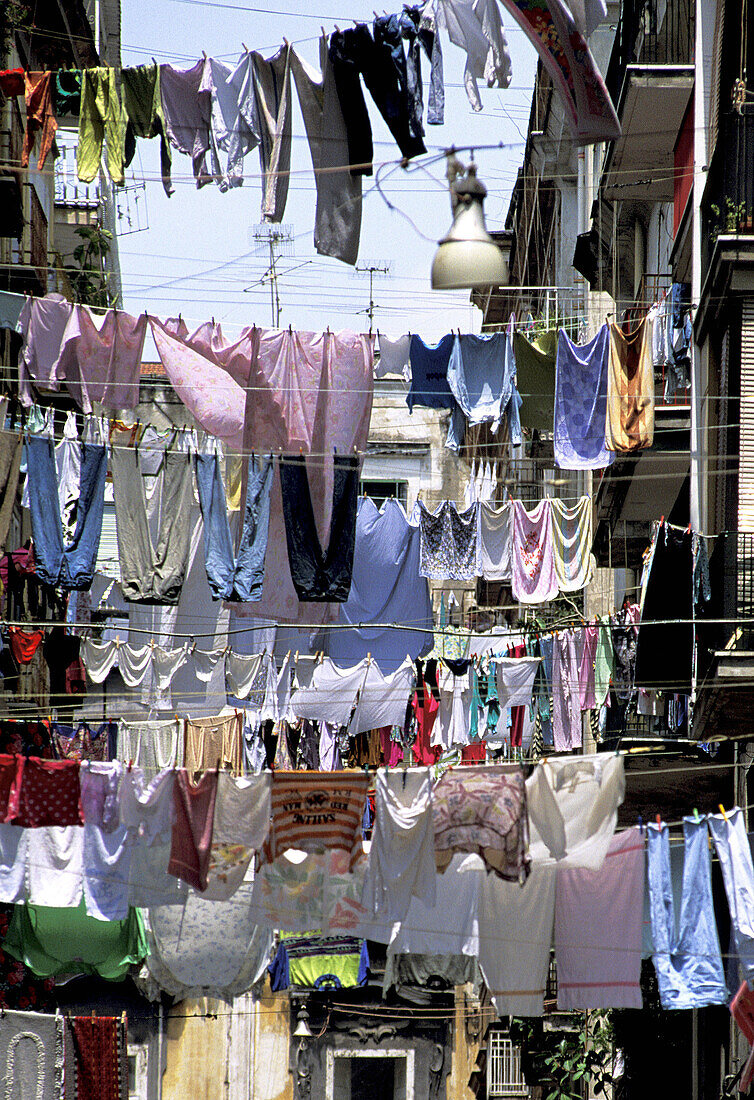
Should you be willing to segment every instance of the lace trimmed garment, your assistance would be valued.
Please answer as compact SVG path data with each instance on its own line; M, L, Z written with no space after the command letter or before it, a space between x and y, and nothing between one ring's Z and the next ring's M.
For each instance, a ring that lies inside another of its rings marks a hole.
M446 870L455 852L477 853L489 869L501 878L517 882L529 874L528 839L528 821L525 784L522 769L516 766L497 766L468 766L445 773L433 791L433 806L436 862L440 873Z
M420 555L420 575L437 580L473 580L477 573L478 521L477 504L473 504L466 511L459 513L451 501L443 501L435 513L431 513L420 500L417 504L421 532Z

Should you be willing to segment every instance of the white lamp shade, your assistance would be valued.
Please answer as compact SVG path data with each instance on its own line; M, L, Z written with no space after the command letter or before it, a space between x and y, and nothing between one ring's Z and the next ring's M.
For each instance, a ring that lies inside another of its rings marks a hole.
M452 227L440 244L433 260L431 275L431 285L433 289L458 289L506 285L508 278L508 266L501 250L486 231L481 197L474 196L458 206Z

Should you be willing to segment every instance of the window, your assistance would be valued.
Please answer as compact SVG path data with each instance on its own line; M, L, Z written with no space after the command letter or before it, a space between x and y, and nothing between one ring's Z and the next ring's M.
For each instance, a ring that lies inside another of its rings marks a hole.
M520 1049L502 1032L494 1031L489 1034L487 1052L487 1098L529 1097L530 1093L526 1085L521 1069Z
M129 1044L127 1052L128 1062L128 1100L148 1100L147 1047Z
M326 1076L326 1100L415 1100L414 1073L415 1052L411 1050L337 1050L329 1049L327 1053Z
M407 504L407 482L400 480L388 480L362 479L360 487L361 493L371 497L377 507L380 508L384 501L394 496L405 508Z

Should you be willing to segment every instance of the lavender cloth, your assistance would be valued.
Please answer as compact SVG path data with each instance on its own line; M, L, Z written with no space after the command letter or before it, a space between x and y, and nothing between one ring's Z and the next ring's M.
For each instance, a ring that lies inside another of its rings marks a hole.
M528 512L521 501L512 501L512 588L514 598L523 604L539 603L554 599L559 590L555 567L551 502L543 499L532 512Z
M614 456L605 446L605 428L607 404L607 371L609 352L609 328L604 324L591 341L583 345L574 345L562 328L559 333L557 350L554 423L554 451L556 464L564 469L593 469L604 468L612 463Z
M580 629L559 631L554 636L552 676L553 711L552 722L553 726L554 746L556 751L569 751L582 745L581 697L579 675L583 652L583 633Z

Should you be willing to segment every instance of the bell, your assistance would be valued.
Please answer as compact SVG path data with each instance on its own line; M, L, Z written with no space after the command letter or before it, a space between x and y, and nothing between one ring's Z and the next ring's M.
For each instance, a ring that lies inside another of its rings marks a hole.
M458 289L506 285L508 277L507 265L501 250L486 230L483 205L488 190L476 177L476 165L471 163L463 177L452 181L450 185L454 219L448 234L440 242L432 264L431 285L433 289Z
M309 1016L306 1008L302 1006L299 1010L297 1016L297 1024L293 1036L300 1038L312 1038L313 1034L310 1029L308 1023Z

